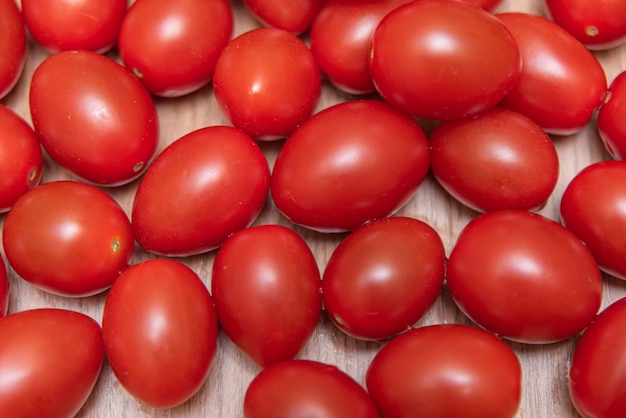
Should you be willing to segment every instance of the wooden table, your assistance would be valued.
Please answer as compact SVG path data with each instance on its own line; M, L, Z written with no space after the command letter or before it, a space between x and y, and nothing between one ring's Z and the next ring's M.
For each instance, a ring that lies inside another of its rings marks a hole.
M219 337L217 353L207 382L193 398L181 406L168 410L157 410L140 404L130 396L116 380L109 365L105 363L99 380L92 395L78 416L103 418L138 417L180 418L187 417L229 418L241 416L243 397L248 384L260 369L235 347L222 332ZM510 343L523 365L523 398L518 417L576 417L567 390L567 368L574 340L549 345L526 345ZM315 332L300 357L334 364L363 384L368 364L381 347L379 343L358 341L348 337L334 327L323 315ZM181 136L195 129L210 125L228 124L218 107L210 87L206 87L195 93L178 99L156 99L161 126L160 149ZM427 222L439 232L449 253L460 231L476 214L447 196L430 176L420 187L415 197L401 210L400 214L415 217ZM561 162L560 178L553 195L540 213L557 220L560 196L573 176L590 163L610 158L603 148L593 119L578 135L554 139ZM83 299L74 299L55 296L36 289L10 271L11 294L9 312L41 307L58 307L80 311L100 321L106 293ZM322 271L333 250L344 235L325 235L294 226L281 216L270 202L257 220L257 224L276 223L290 226L303 236L310 245ZM29 82L34 69L47 56L44 51L31 42L25 70L16 88L2 102L30 121L28 102ZM457 308L444 288L437 302L418 325L441 323L469 323ZM620 72L626 69L626 45L596 55L604 66L609 83ZM214 252L181 260L193 269L209 286ZM497 11L519 11L543 14L541 0L505 0ZM234 0L233 6L236 19L234 36L259 25L243 7L241 0ZM626 295L626 282L605 275L604 306ZM137 181L129 185L107 190L129 214ZM318 110L348 99L325 84ZM72 178L47 158L43 182ZM271 165L279 149L279 143L261 143ZM153 257L137 248L133 263Z

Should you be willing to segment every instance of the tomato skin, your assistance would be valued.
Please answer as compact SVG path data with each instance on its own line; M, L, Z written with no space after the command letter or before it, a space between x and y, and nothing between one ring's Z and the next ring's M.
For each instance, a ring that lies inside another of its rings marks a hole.
M603 102L598 111L597 127L601 139L607 152L615 159L623 160L626 156L626 120L623 116L623 109L626 108L626 71L623 71L611 82L606 100Z
M19 276L39 288L52 293L72 297L81 297L99 293L109 288L120 273L128 266L134 251L134 238L131 224L126 214L116 201L98 188L81 182L61 180L42 184L21 196L6 216L3 228L3 242L7 260Z
M22 75L25 63L27 50L27 43L26 30L23 18L14 0L0 0L0 50L3 52L0 55L0 99L4 98L14 87Z
M104 348L101 328L95 320L81 313L62 309L42 308L13 313L0 320L0 375L3 383L0 387L0 415L4 417L32 417L63 418L75 416L89 397L97 381L104 359Z
M522 371L520 362L511 348L493 334L473 326L456 324L445 324L415 328L393 339L378 352L370 364L366 376L367 389L382 415L386 418L411 417L446 418L458 417L471 418L503 418L516 416L521 400Z
M217 252L212 271L211 290L220 324L228 336L249 358L262 367L282 361L294 359L304 347L315 329L322 307L321 284L320 274L314 256L305 241L294 230L278 225L261 225L235 232Z
M0 318L5 317L8 311L10 292L10 285L8 279L7 269L3 258L0 257Z
M404 332L416 323L436 301L443 285L445 257L444 244L436 231L423 221L406 217L392 217L371 222L357 229L340 243L330 257L323 275L322 290L325 311L338 328L355 338L366 340L383 340Z
M327 0L304 0L295 2L291 0L244 0L244 3L250 12L260 21L265 25L285 30L295 35L299 35L307 31L311 26L320 9Z

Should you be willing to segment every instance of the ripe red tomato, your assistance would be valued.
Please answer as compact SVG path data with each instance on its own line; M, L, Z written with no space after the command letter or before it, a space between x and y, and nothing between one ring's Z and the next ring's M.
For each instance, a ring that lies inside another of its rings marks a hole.
M310 27L320 9L326 0L302 0L298 1L288 0L244 0L244 3L252 14L265 25L285 30L295 35L299 35L307 31Z
M212 299L205 285L195 272L185 265L173 259L152 259L132 266L120 275L108 294L103 311L102 326L107 357L118 380L131 395L147 405L159 408L170 408L183 403L198 391L207 378L216 351L218 326Z
M270 366L261 371L251 382L245 394L243 418L278 418L309 417L340 418L350 417L375 418L379 417L376 407L363 387L350 376L335 366L315 361L305 360L289 360Z
M250 358L261 367L294 358L304 347L315 329L322 307L320 274L314 257L306 242L294 230L278 225L261 225L235 232L217 252L212 271L211 290L220 324L230 339Z
M367 389L382 415L387 418L412 417L436 418L453 417L476 418L503 418L516 416L521 400L522 369L518 358L508 345L492 334L479 328L467 325L450 324L427 326L413 329L393 339L379 351L370 364L366 376Z
M414 120L381 101L372 100L349 101L329 107L314 115L300 126L286 141L275 162L271 183L271 193L277 208L294 223L322 231L342 231L351 230L369 221L386 217L402 207L413 195L427 174L429 162L429 146L423 130Z
M43 184L29 191L19 198L7 215L3 229L3 243L8 262L18 275L35 286L52 293L74 297L92 295L108 289L121 272L127 267L134 251L134 238L131 224L126 214L116 201L96 187L75 181L56 181Z
M8 310L10 291L10 285L8 280L8 276L6 266L3 258L0 256L0 318L6 316Z
M504 25L490 13L477 7L458 1L424 0L409 3L390 12L378 25L372 37L370 66L371 76L378 91L386 101L401 110L418 117L428 119L455 119L475 115L497 104L517 83L521 70L520 52L514 39Z
M473 118L454 121L443 121L434 128L430 137L431 151L431 168L436 178L446 191L468 207L481 212L502 209L513 209L532 210L541 207L551 195L556 185L559 175L559 161L556 149L548 135L534 122L525 116L513 111L497 107L489 110Z
M597 126L599 134L607 152L609 152L613 158L621 160L626 159L626 119L623 112L626 107L626 70L617 76L611 83L609 89L606 99L600 107L598 113Z
M557 222L536 213L518 210L504 210L486 213L472 220L459 235L450 255L447 265L447 283L453 300L468 317L481 326L507 339L525 343L550 343L570 338L585 328L597 313L602 301L602 278L595 260L587 247L571 232Z
M0 374L2 378L0 388L0 417L38 417L61 418L72 417L76 415L89 397L97 381L104 359L104 350L102 332L99 325L94 319L78 312L59 309L46 308L23 311L9 315L0 321Z
M268 163L258 145L249 137L235 128L223 126L213 126L194 131L178 139L161 152L140 182L134 200L131 217L137 242L147 251L159 254L182 256L205 252L218 248L233 232L251 225L263 207L269 194L270 175Z
M155 106L150 95L139 81L126 69L111 59L96 53L84 51L62 51L46 58L33 73L30 89L30 109L34 128L44 148L57 163L81 179L102 186L114 186L128 183L142 174L156 153L158 144L158 120Z
M0 0L0 51L3 51L0 55L0 99L4 98L13 88L21 76L25 64L27 48L26 30L22 15L14 0Z
M435 302L443 285L444 275L445 251L443 243L436 230L424 222L416 219L404 217L392 217L371 222L359 228L342 241L330 257L323 275L322 288L324 307L330 319L342 330L353 337L366 340L381 340L392 337L405 331L415 324Z

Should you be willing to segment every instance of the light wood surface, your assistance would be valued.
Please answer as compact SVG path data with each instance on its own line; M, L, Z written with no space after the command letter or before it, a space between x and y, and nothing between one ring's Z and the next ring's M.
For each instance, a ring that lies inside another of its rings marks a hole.
M248 384L260 370L221 333L219 337L217 353L207 382L193 398L181 406L167 410L159 410L144 406L131 397L116 380L107 362L92 395L78 416L105 418L135 417L184 418L191 417L228 418L241 416L243 397ZM575 417L576 413L569 399L567 388L567 368L574 340L548 345L527 345L509 343L521 360L523 367L523 400L518 416L528 418ZM322 314L318 327L300 357L334 364L363 384L368 364L381 347L379 343L357 341L346 336L338 330ZM205 126L227 124L219 109L209 86L186 97L175 99L156 99L161 126L160 149L186 133ZM444 193L432 178L428 177L420 187L416 195L399 213L426 221L440 233L449 254L460 231L476 213L465 208ZM603 148L593 119L578 135L554 139L561 162L560 178L553 195L540 213L557 220L560 196L573 176L590 163L610 158ZM78 310L100 321L106 294L80 299L58 297L38 290L10 271L11 294L9 312L41 307L56 307ZM277 223L292 227L306 239L314 253L322 272L333 250L344 236L317 233L294 226L281 216L269 201L256 224ZM14 90L2 102L30 121L28 102L29 81L34 70L47 54L31 41L29 45L29 55L22 78ZM459 312L444 288L437 302L418 325L441 323L468 323L467 319ZM626 69L626 45L596 54L604 66L609 83L620 72ZM179 260L192 268L209 287L214 252ZM506 0L496 11L519 11L543 14L541 0ZM241 0L232 2L236 19L234 36L259 25L243 7ZM605 275L604 306L626 295L626 282ZM107 190L129 214L137 181L129 185ZM348 99L325 84L318 110ZM47 158L43 182L71 177ZM271 166L279 149L279 143L261 143ZM132 262L136 262L152 257L138 249Z

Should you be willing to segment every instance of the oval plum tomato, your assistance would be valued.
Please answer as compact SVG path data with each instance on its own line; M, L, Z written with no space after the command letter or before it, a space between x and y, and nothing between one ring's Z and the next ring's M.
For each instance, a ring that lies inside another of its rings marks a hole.
M289 360L267 367L258 374L249 385L244 398L243 418L279 418L306 417L343 418L347 417L374 418L380 417L376 407L364 388L350 376L335 366L311 360Z
M96 187L75 181L55 181L38 186L21 196L8 213L3 228L3 243L8 262L19 276L39 288L55 294L74 297L93 295L109 288L118 276L128 265L134 251L134 238L131 224L126 214L115 200Z
M228 336L249 358L262 367L281 361L293 359L304 348L315 328L322 310L321 282L320 275L314 256L305 241L294 230L278 225L261 225L235 232L217 252L212 271L211 291L220 324Z
M330 257L323 275L322 292L325 310L332 321L342 330L353 337L366 340L381 340L392 337L405 331L415 324L435 302L443 285L444 275L445 251L443 243L437 232L429 225L419 220L406 217L394 217L374 221L359 228L341 242Z
M143 0L134 3L128 11L121 28L119 40L119 52L124 65L137 75L151 93L166 97L176 97L185 95L197 90L209 83L213 76L215 65L220 53L227 44L232 34L234 21L231 7L227 0L181 0L170 2L163 2L159 0Z
M412 2L399 7L387 14L374 31L371 44L370 72L376 88L383 98L397 108L419 118L442 120L473 116L497 104L516 84L521 71L521 61L520 52L514 39L504 25L490 13L473 5L458 1L425 0Z
M183 256L202 253L218 248L233 232L251 225L264 206L269 193L270 177L269 166L262 151L252 139L237 129L225 126L214 126L196 130L176 140L160 153L139 184L133 204L131 217L136 239L144 250L154 253L173 256Z
M107 356L117 378L124 388L134 397L145 404L159 408L170 408L183 403L198 391L207 378L216 352L218 325L212 299L208 289L196 273L184 264L172 259L152 259L132 266L120 275L108 294L103 311L102 326Z
M3 258L0 257L0 318L6 316L8 310L10 290L10 285L8 279L7 269Z
M575 38L555 23L543 17L532 14L519 12L513 12L495 15L512 33L519 47L522 57L522 72L517 84L501 103L505 107L526 115L550 134L569 135L577 133L591 118L606 94L607 82L603 68L597 58Z
M613 158L621 160L626 159L626 119L623 112L626 107L626 70L617 76L610 84L609 91L605 100L600 107L598 113L597 126L600 137L606 150Z
M43 171L43 154L40 143L34 131L26 121L8 107L0 104L0 212L7 212L19 197L39 184Z
M291 0L244 0L244 3L256 18L265 25L285 30L295 35L299 35L307 31L310 27L320 9L326 0L302 0L295 2Z
M0 0L0 51L3 51L0 55L0 99L4 98L13 88L21 76L25 64L27 48L27 40L25 24L21 13L14 0Z
M23 311L11 314L0 320L0 407L0 417L38 417L61 418L73 417L78 413L90 395L100 374L104 359L104 349L102 331L99 324L90 317L78 312L60 309L44 308Z
M437 180L448 193L467 206L480 212L502 209L534 210L540 208L552 194L559 177L559 161L556 149L548 135L534 122L525 116L513 111L497 107L484 112L473 118L454 121L443 121L434 128L430 136L431 152L431 169Z
M381 101L371 100L361 100L341 103L322 110L303 123L287 140L278 155L273 170L271 184L271 193L277 208L294 223L319 231L343 231L352 230L369 221L386 217L398 210L411 198L427 174L429 163L429 145L423 130L413 119Z
M367 389L382 415L386 418L410 417L439 418L455 417L474 418L503 418L516 416L521 400L522 369L519 360L511 348L493 334L479 328L467 325L448 324L427 326L413 329L393 339L376 354L367 371L366 378Z
M307 45L296 36L284 30L270 27L250 30L232 40L222 52L216 64L213 82L215 96L220 107L229 121L255 139L262 140L274 140L286 137L299 125L311 115L316 106L321 94L321 77L319 67Z
M602 278L595 260L587 247L571 232L557 222L536 213L519 210L490 211L473 219L459 235L450 255L447 265L447 282L452 298L460 309L477 324L507 339L524 343L550 343L567 339L582 331L598 312L602 299Z

